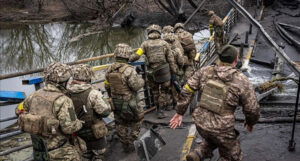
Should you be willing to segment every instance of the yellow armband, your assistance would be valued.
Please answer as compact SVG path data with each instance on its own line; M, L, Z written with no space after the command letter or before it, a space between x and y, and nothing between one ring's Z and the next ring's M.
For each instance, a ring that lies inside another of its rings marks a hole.
M24 111L24 102L22 102L18 105L17 109L20 111Z
M104 82L105 85L110 85L110 84L106 79Z
M183 87L186 89L191 93L192 93L196 92L187 84Z
M136 52L136 54L140 56L144 54L144 50L141 48L139 48Z

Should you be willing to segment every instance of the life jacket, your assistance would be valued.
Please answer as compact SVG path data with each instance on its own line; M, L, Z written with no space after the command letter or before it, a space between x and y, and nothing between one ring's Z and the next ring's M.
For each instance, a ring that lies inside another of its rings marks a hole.
M25 114L21 114L18 121L21 129L22 130L29 133L46 137L51 137L52 135L56 135L60 132L59 129L59 121L55 116L53 112L53 105L56 99L64 95L64 94L57 92L50 92L42 89L37 91L33 94L33 95L29 105L30 109L29 113Z
M82 129L75 133L86 142L86 145L88 150L93 149L99 149L102 144L103 140L99 140L104 137L105 137L108 131L102 119L93 109L88 103L88 99L90 92L94 89L90 88L80 93L74 93L70 94L70 98L72 99L75 109L76 114L78 119L83 121L85 122L83 125Z

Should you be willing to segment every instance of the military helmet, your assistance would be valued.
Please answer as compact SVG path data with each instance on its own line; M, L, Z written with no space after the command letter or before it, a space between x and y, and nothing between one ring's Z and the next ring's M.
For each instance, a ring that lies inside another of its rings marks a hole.
M164 26L162 30L162 34L163 32L164 34L167 33L174 33L174 27L173 27L169 25L168 26Z
M117 45L114 51L115 57L129 59L129 58L132 53L132 48L128 45L124 43L121 43Z
M85 64L79 64L72 67L72 76L74 80L85 81L90 81L94 75L94 73L92 69L89 65Z
M44 71L44 76L45 82L48 82L59 83L68 81L71 76L71 72L70 67L69 65L63 64L59 62L53 62L55 63L51 63Z
M175 31L181 28L184 29L184 24L182 23L176 23L174 27L174 31L177 32Z
M238 51L237 50L234 46L230 45L226 45L223 47L222 48L219 54L219 59L223 62L229 63L233 63L236 59L238 55Z
M173 33L167 33L163 35L163 39L168 42L172 42L175 41L175 34Z
M214 14L214 11L210 10L209 12L208 10L208 15L211 16Z
M153 24L154 25L150 25L147 29L146 28L148 35L153 32L159 32L157 33L161 34L161 30L162 30L160 26L159 25Z

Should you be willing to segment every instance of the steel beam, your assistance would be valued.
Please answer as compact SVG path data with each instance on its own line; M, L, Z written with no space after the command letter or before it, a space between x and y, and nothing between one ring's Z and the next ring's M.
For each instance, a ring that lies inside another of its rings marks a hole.
M265 30L260 23L251 16L249 12L234 0L225 0L228 2L238 11L246 18L247 18L252 25L258 28L258 29L262 34L266 41L273 49L278 55L280 58L284 60L292 71L298 76L300 75L300 71L299 67L296 66L296 63L291 60L287 55L284 50L277 45L270 36Z

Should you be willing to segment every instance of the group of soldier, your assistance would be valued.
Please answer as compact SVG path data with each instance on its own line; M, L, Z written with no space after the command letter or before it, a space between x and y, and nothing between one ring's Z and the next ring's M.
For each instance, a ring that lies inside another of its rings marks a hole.
M148 38L137 51L133 51L131 47L124 43L118 44L114 52L115 56L115 63L108 68L105 75L105 86L109 99L104 98L101 92L93 87L91 83L94 72L90 66L81 64L70 67L61 63L52 63L44 71L45 86L31 95L18 107L16 112L19 116L19 125L22 130L31 134L35 160L101 160L106 150L106 137L108 130L102 118L109 116L113 111L115 122L115 128L125 153L134 151L133 143L138 137L144 115L143 110L145 106L143 89L146 80L151 90L157 111L157 117L161 119L166 117L162 110L170 110L176 107L176 113L170 121L171 128L175 128L181 125L183 116L196 92L200 90L199 102L193 116L198 132L204 140L197 149L187 156L187 161L199 161L205 158L212 157L212 151L218 147L222 161L241 161L242 156L238 139L238 133L234 128L234 112L237 106L241 105L246 118L245 125L250 132L259 117L259 108L253 88L248 79L235 67L238 60L238 51L230 45L223 46L222 40L223 34L222 24L218 23L219 18L215 20L209 20L214 27L212 31L217 38L216 46L219 56L219 62L214 65L195 70L195 61L196 49L193 39L192 34L185 30L183 24L177 23L174 27L166 26L162 29L157 25L150 25L147 29ZM144 54L147 70L147 76L145 81L137 72L134 66L128 63L138 60ZM181 91L175 90L175 80L179 85ZM212 19L216 19L215 14L211 11Z

